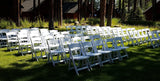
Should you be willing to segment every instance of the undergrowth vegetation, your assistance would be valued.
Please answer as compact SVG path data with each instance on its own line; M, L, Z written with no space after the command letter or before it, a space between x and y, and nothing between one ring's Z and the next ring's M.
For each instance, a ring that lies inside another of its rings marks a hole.
M28 19L24 19L20 21L21 25L20 27L17 27L15 22L11 21L13 20L8 20L2 19L0 21L0 29L7 29L20 28L24 28L37 27L44 28L48 28L49 24L49 22L45 20L41 19L37 19L36 21L29 21ZM54 23L54 28L58 30L66 30L65 27L69 25L86 25L99 26L100 19L96 18L88 18L86 21L83 17L82 19L79 23L76 19L65 19L63 20L63 24L62 26L58 26L58 22L56 20ZM132 27L135 26L133 27L139 26L143 27L158 28L160 27L160 22L146 21L132 21L120 22L120 19L116 18L113 18L112 21L112 27L117 26L125 27L124 26ZM107 24L107 20L106 19L105 24Z

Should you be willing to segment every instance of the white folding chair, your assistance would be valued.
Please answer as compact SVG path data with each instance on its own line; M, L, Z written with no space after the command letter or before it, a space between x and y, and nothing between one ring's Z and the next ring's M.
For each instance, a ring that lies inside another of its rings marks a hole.
M114 42L113 38L109 38L111 39L105 39L105 46L104 50L109 51L111 51L112 52L110 56L109 56L111 60L112 63L115 62L113 61L118 59L121 60L120 55L120 51L121 49L116 48L115 44L115 40Z
M117 49L121 49L120 50L124 51L124 54L120 54L121 61L124 57L126 57L128 58L128 55L126 49L130 47L125 47L123 41L121 37L117 37L113 39L115 40L115 45L114 47Z
M12 32L17 32L17 33L21 30L19 29L13 29L9 31Z
M61 35L65 35L65 36L70 34L69 31L64 31L59 33L63 34Z
M142 42L140 42L141 39L138 35L138 31L136 30L132 31L129 31L129 42L131 41L133 46L138 45ZM136 41L136 42L135 43L135 41ZM129 44L130 43L128 43L128 44Z
M3 29L1 30L0 31L0 47L4 47L7 46L7 38L6 33L10 31L7 29Z
M75 34L76 32L76 26L70 26L70 32L71 34Z
M51 39L49 40L48 41L48 47L49 51L48 58L49 60L51 58L53 65L54 67L56 63L65 62L66 62L66 59L65 52L62 48L60 44L60 43L59 39ZM55 61L54 57L55 59L57 55L57 59Z
M122 29L121 31L122 33L123 41L125 42L129 41L127 40L128 36L126 29Z
M39 31L39 28L31 28L30 31Z
M49 30L49 32L55 34L53 33L58 32L58 30Z
M92 42L94 47L94 51L98 53L102 53L102 64L108 62L110 62L111 58L110 60L111 56L110 58L111 54L110 56L111 52L112 51L105 50L104 41L103 42L100 36L101 35L93 35L92 38Z
M158 47L159 47L159 41L160 39L156 37L157 33L157 31L153 31L152 30L151 35L150 37L150 32L149 31L147 32L148 36L148 46L152 46L153 48ZM150 42L151 44L152 45L149 44Z
M43 52L44 51L46 55L46 49L48 49L48 48L44 42L43 41L42 36L41 38L40 33L37 32L36 34L35 30L33 33L32 31L30 35L31 43L32 57L33 60L33 56L34 54L37 61L38 61L39 58L43 58L42 52ZM41 53L40 57L39 55L38 57L37 53L39 50Z
M144 41L142 42L146 43L147 41L148 35L147 34L147 30L149 29L142 29L142 36L144 37Z
M89 36L81 36L81 41L84 42L91 41L91 37Z
M6 33L7 37L8 50L13 51L11 50L18 49L18 41L17 32L8 32Z
M91 26L87 26L86 31L87 35L92 35L92 27Z
M91 42L82 42L82 44L85 55L90 57L90 61L89 59L90 63L91 68L92 67L98 65L101 67L102 66L101 57L102 53L97 53L99 52L95 51L94 47Z
M87 27L89 26L81 26L82 35L83 34L87 34Z
M43 38L47 40L48 39L53 39L53 35L50 33L48 29L40 29L41 36L43 36Z
M81 26L76 26L76 34L82 34L82 30L83 31Z
M86 56L83 52L83 50L80 44L78 43L73 43L75 44L70 44L69 47L69 51L70 55L69 60L69 70L74 69L75 69L77 75L79 75L79 71L81 70L88 69L90 71L89 67L90 69L89 64L89 59L88 61L89 57L90 56ZM75 53L73 50L76 48L80 49L78 51L78 53ZM71 67L71 60L73 64L73 67Z
M19 32L18 34L18 38L19 44L18 53L21 53L23 57L23 54L27 53L31 53L31 51L29 51L29 50L31 46L31 42L29 37L28 32ZM27 47L27 51L26 49ZM26 50L26 51L25 52L25 50Z
M105 37L107 38L111 38L112 37L111 28L109 27L101 27L102 29L105 33Z

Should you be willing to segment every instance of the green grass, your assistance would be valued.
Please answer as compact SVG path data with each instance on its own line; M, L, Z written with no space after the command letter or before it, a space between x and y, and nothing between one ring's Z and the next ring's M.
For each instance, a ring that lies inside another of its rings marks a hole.
M103 65L105 66L101 67L94 67L92 71L86 71L88 70L80 71L80 76L77 76L74 70L70 71L68 71L68 65L66 64L57 64L54 68L51 63L47 63L47 59L40 59L39 62L31 60L31 54L27 54L23 56L16 51L16 50L11 52L7 51L7 48L0 48L0 81L48 81L159 81L160 79L160 69L159 71L160 63L160 48L154 48L156 49L148 48L147 48L146 44L138 46L132 47L131 47L127 50L129 55L129 58L127 58L121 61L117 61L116 60L114 64L110 64L108 63Z
M32 55L30 54L26 54L22 57L20 53L19 55L17 50L11 51L7 51L7 48L0 48L0 81L159 81L160 79L160 68L159 70L160 64L160 48L154 48L156 49L148 48L147 47L145 43L144 45L136 46L132 47L132 46L128 49L127 50L129 57L121 61L117 61L116 60L114 64L105 63L103 67L94 67L92 71L90 71L90 72L86 70L82 71L79 72L81 76L77 76L74 70L70 71L68 71L68 64L58 64L54 67L53 68L52 64L47 62L47 59L40 59L39 62L32 60L31 59ZM141 26L129 25L122 24L118 23L119 19L113 19L113 25L117 25L123 27L121 28L135 27L136 29L149 28L152 30L159 29L158 27ZM5 27L9 25L10 26L6 28L16 28L14 24L12 23L7 22L3 20L3 22L5 22L3 26ZM34 25L29 22L24 20L24 24L21 28L24 26L28 27L32 25ZM60 30L66 30L64 29L66 28L62 27L56 29ZM41 24L44 26L49 25L46 23ZM67 25L65 22L63 26Z

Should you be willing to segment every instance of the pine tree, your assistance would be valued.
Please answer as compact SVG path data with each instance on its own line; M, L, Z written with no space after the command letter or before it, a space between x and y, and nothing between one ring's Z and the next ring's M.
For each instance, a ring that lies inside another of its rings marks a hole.
M105 26L105 21L106 9L106 0L100 0L100 26Z

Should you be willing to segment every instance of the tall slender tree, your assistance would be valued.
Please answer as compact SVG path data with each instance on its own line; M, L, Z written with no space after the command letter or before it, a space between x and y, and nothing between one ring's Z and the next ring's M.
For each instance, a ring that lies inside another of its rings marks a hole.
M138 2L137 1L139 0L134 0L134 5L133 12L135 12L136 11Z
M59 10L58 5L59 0L54 0L54 20L57 21L59 16L58 14Z
M38 0L38 14L40 17L40 0Z
M121 9L121 0L119 0L119 12Z
M81 19L81 8L82 0L78 0L78 19L79 23Z
M92 12L91 16L94 17L94 0L91 0L91 12Z
M50 18L49 23L49 27L50 31L52 29L54 29L54 16L53 18L54 14L54 7L53 9L54 5L54 0L50 0L49 2L50 8L50 15L49 19Z
M128 12L130 12L131 0L128 0Z
M19 25L20 27L20 12L21 14L20 9L20 0L14 0L14 5L15 3L14 7L15 13L14 19L18 27Z
M143 0L138 0L140 1L140 6L142 10L143 7Z
M33 0L33 15L34 19L32 20L36 20L36 2L37 1Z
M111 26L112 24L112 20L113 8L113 0L110 0L109 3L109 8L107 20L107 26Z
M100 26L105 26L105 22L106 10L106 0L100 0Z
M58 21L58 25L61 26L62 26L63 18L63 7L62 0L59 0L59 15L58 13L59 16Z
M125 17L125 0L123 0L122 3L122 13L121 20L124 21Z
M84 17L85 15L85 20L87 20L87 16L88 6L88 1L90 0L85 0L85 13Z
M152 20L155 21L156 19L156 4L157 0L152 0Z

